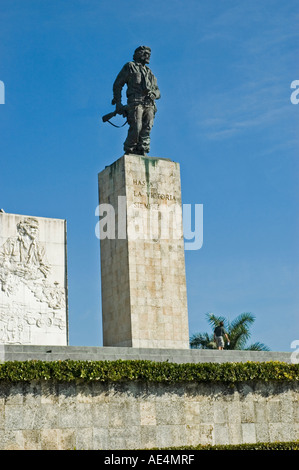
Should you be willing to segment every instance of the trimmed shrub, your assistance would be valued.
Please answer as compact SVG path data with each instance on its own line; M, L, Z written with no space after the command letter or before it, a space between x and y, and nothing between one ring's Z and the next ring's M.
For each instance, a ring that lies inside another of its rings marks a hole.
M42 361L32 360L30 361L8 361L0 364L0 380L15 382L20 381L45 380L68 381L91 381L114 382L136 380L134 381L173 383L192 382L220 382L230 384L247 381L271 381L290 382L299 381L299 364L291 364L273 361L269 362L221 363L191 363L183 364L164 362L156 362L144 360L89 361L75 361L71 360L59 361Z

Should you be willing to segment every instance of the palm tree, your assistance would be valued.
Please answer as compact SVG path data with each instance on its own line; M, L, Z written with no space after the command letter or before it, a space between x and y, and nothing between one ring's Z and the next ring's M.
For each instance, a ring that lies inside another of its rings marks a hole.
M231 322L224 317L220 316L216 316L212 313L207 313L206 316L209 323L214 332L215 327L219 325L220 321L224 321L224 326L230 341L229 347L226 343L226 349L260 351L268 351L270 350L264 343L256 342L248 346L245 345L250 337L250 327L256 319L251 313L243 313L238 316ZM192 349L217 349L215 341L213 331L211 335L207 333L198 333L193 335L190 339L190 345Z

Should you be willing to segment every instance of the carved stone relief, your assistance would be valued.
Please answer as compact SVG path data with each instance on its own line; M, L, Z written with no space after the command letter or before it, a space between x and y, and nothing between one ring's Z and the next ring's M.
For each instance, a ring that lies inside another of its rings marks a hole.
M39 228L39 221L35 218L28 217L22 219L17 223L15 236L8 237L0 248L0 343L27 344L45 344L45 334L53 345L55 341L55 334L61 336L61 332L66 330L66 289L51 274L51 265L47 259L45 246L38 240Z

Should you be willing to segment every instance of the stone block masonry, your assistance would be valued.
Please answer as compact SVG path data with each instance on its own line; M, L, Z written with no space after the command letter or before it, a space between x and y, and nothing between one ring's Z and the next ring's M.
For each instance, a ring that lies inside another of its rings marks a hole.
M99 173L99 200L103 218L100 222L103 336L103 346L119 346L141 348L167 348L182 349L189 348L189 337L182 215L180 168L178 163L166 159L131 155L125 155Z
M299 439L299 383L239 383L233 387L223 384L193 383L174 384L130 382L114 383L72 383L38 381L29 383L0 383L0 450L73 450L116 450L139 449L203 445L252 443L259 442L291 441Z
M135 381L114 383L90 382L70 382L40 381L9 383L1 380L0 385L0 449L64 450L73 449L102 450L135 449L205 445L285 441L299 440L299 382L250 382L238 383L233 386L220 383L180 383L172 384ZM183 363L258 362L278 361L292 364L292 352L229 351L207 350L142 349L127 347L98 347L3 345L0 349L0 362L33 360L52 361L63 360L100 361L122 359L137 359Z

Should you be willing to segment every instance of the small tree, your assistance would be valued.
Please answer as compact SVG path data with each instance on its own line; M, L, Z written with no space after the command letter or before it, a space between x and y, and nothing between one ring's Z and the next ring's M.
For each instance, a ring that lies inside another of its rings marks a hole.
M212 313L207 313L206 316L209 323L212 328L212 334L204 333L198 333L193 335L190 339L190 345L192 349L216 349L217 347L214 341L214 328L219 325L220 321L223 321L225 329L228 335L230 342L229 347L226 343L226 349L260 351L268 351L270 350L265 344L258 342L252 344L246 347L246 344L251 335L250 331L250 327L256 319L251 313L243 313L238 316L231 322L222 316L216 316Z

